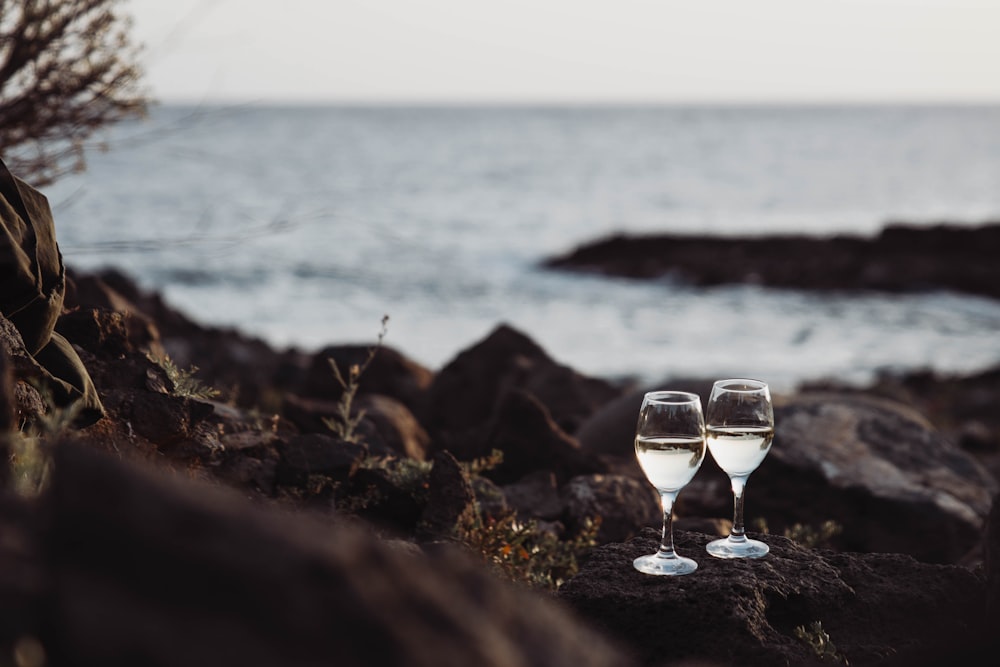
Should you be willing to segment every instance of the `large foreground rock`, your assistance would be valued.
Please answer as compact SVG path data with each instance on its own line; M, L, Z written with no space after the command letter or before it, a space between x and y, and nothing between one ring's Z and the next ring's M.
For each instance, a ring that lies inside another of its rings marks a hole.
M71 444L57 449L51 487L36 505L0 495L0 648L8 657L15 642L24 650L42 647L51 665L248 666L300 665L387 666L607 666L629 664L621 654L555 603L493 578L466 560L447 553L431 558L393 547L366 532L330 521L269 511L213 487L140 471Z
M797 626L808 630L818 621L841 658L846 658L851 666L887 664L929 665L933 664L990 665L988 648L997 648L995 630L984 620L984 580L966 568L921 563L905 555L841 553L809 550L779 536L765 537L772 550L764 559L747 561L718 560L705 554L708 535L675 530L677 550L699 562L699 569L691 575L676 578L648 576L635 571L631 561L658 548L658 533L652 529L628 542L599 547L580 573L561 588L558 596L597 625L632 648L637 660L646 665L688 664L731 665L792 665L837 664L837 660L822 662L809 644L795 635Z

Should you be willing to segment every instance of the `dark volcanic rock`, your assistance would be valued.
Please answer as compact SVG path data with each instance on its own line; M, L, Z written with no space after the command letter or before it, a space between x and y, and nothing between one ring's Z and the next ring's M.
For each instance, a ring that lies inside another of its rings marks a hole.
M963 567L923 564L905 555L815 552L778 536L764 536L772 552L761 560L735 561L714 559L703 551L711 536L675 530L677 552L697 560L699 568L694 574L675 578L644 575L632 568L634 558L657 551L660 535L652 529L624 544L612 544L597 548L579 574L562 587L557 596L615 638L625 642L645 665L662 665L699 660L728 665L822 665L809 645L795 636L795 628L819 622L839 653L855 666L877 664L897 653L949 646L960 649L995 638L982 635L983 580Z
M776 407L774 447L748 483L747 516L765 515L772 530L796 521L814 525L831 518L843 526L840 545L847 550L900 552L931 562L956 562L980 541L982 526L998 484L980 463L944 438L916 412L901 403L863 395L808 393L789 398Z
M929 420L949 439L973 455L991 471L995 478L1000 479L1000 411L996 408L1000 400L1000 367L995 367L969 374L947 374L921 370L904 373L883 373L864 391L888 397L911 405ZM832 390L854 393L851 388L830 387L829 383L813 382L803 388Z
M663 514L658 494L648 482L618 475L586 475L572 478L562 489L561 493L565 506L568 527L572 530L583 525L586 520L599 517L601 522L596 538L598 544L624 541L638 534L641 529L661 523Z
M418 460L426 460L430 444L430 437L407 406L396 399L378 394L366 394L358 397L356 403L358 410L365 410L365 418L373 424L374 430L387 448L402 456Z
M424 540L443 539L454 539L462 526L470 526L475 517L476 496L468 475L449 452L444 451L434 454L432 467L428 481L428 498L418 528L418 539Z
M154 323L158 334L167 337L181 337L198 333L202 327L185 315L167 304L158 292L144 290L129 276L115 269L107 269L94 273L84 273L67 268L68 284L67 307L87 307L108 309L120 312L129 312L137 320Z
M998 298L1000 294L1000 264L995 260L1000 250L1000 224L989 224L978 227L940 225L932 227L887 226L876 238L845 236L822 238L802 236L772 236L740 238L668 235L615 236L586 245L564 256L549 259L544 264L551 268L578 270L643 279L673 276L697 285L716 285L728 283L751 283L783 288L828 290L857 289L897 292L944 289Z
M261 340L246 336L233 329L204 327L167 305L158 293L144 291L131 279L117 271L105 271L94 275L73 274L75 289L71 297L72 304L82 310L91 309L115 312L125 327L128 344L157 358L169 356L179 369L198 368L201 376L211 378L211 385L240 406L273 408L278 401L276 394L294 387L301 381L306 363L305 357L294 350L276 351ZM98 316L99 329L85 319L90 316L83 312L71 315L62 326L69 327L89 344L99 343L102 336L118 344L120 336L111 329L117 325L105 315ZM108 349L91 350L103 356Z
M222 451L214 471L217 478L233 487L262 493L269 497L274 493L280 459L278 444L282 440L274 433L268 432L244 431L223 436L220 441Z
M984 544L984 564L987 577L987 622L990 627L1000 627L1000 493L994 498L992 507L986 526Z
M512 390L505 395L486 435L484 449L476 455L482 455L494 449L503 452L503 463L485 474L499 483L507 483L518 480L533 471L552 471L560 482L577 475L604 472L605 468L597 458L581 449L576 441L564 433L552 419L546 409L532 394L519 390Z
M57 331L79 346L91 352L109 356L121 356L138 348L130 338L127 315L123 313L92 308L76 310L63 315L57 322ZM152 341L145 340L141 342L148 348Z
M422 420L434 435L441 433L465 434L481 426L492 416L501 393L506 389L505 383L507 376L515 370L533 365L538 360L544 360L548 357L539 346L522 334L509 327L503 326L494 331L486 339L463 351L436 374L429 390L427 413Z
M351 366L363 366L374 348L374 356L359 378L358 395L378 394L398 400L410 410L415 412L421 410L425 393L432 381L433 375L431 371L392 348L384 345L379 347L360 345L328 346L312 356L299 391L304 396L325 400L337 400L343 391L331 366L331 360L336 363L342 376L346 381Z
M483 426L494 416L501 398L512 389L520 389L533 395L548 411L555 422L565 431L573 432L579 423L597 408L618 395L620 391L605 381L583 376L553 361L543 349L525 335L506 325L501 325L485 339L462 352L437 373L428 391L428 406L421 419L435 440L459 455L453 444L478 435Z
M378 394L364 394L356 397L351 409L352 415L364 414L357 430L372 448L383 449L418 460L426 459L430 441L426 432L406 406L396 399ZM330 434L331 430L325 420L340 418L340 402L287 394L282 401L282 414L304 433L317 433Z
M426 488L414 488L414 480L402 477L391 469L392 459L386 459L388 466L367 466L359 468L350 480L350 484L347 488L347 502L360 502L361 506L352 510L356 515L386 531L403 536L414 535L427 504Z
M196 426L213 414L214 410L211 404L185 397L150 391L134 392L130 399L129 419L136 433L166 449L194 438L196 434Z
M299 486L305 485L311 475L319 475L343 482L355 473L362 459L367 455L368 451L364 445L347 442L335 437L316 433L293 436L285 440L279 440L276 444L280 459L277 465L276 476L278 483Z
M66 305L69 311L60 318L58 328L68 339L93 352L109 347L114 348L106 351L141 349L150 352L153 356L162 357L164 353L160 343L160 333L152 318L97 274L81 274L70 272ZM138 288L128 287L129 294L138 295ZM122 277L115 282L123 286L126 279Z
M303 433L317 433L330 435L334 432L327 424L325 420L339 418L340 411L339 404L334 401L302 397L295 394L286 394L282 399L280 414L291 424ZM374 425L368 420L362 418L355 430L366 438L374 435ZM351 409L352 416L357 416L357 409Z
M353 665L594 667L629 664L610 645L556 604L490 577L479 567L450 554L433 559L412 556L350 526L267 510L219 489L134 469L71 444L56 447L52 483L38 505L0 499L0 570L0 643L8 653L15 638L34 637L51 665L147 665L196 667L224 665Z
M537 471L524 476L515 482L502 486L504 496L509 507L523 517L530 517L551 521L561 517L565 505L559 495L558 482L554 473L547 471Z

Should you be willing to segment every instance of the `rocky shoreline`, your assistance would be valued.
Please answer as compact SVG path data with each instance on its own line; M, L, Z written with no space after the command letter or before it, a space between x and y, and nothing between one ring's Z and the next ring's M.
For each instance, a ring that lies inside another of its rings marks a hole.
M1000 299L1000 262L995 261L1000 248L1000 223L987 223L976 227L944 224L922 227L891 223L874 237L839 235L826 238L802 235L728 237L660 234L635 236L618 235L585 244L566 254L544 261L547 268L588 272L638 279L669 278L701 286L735 283L748 283L780 288L815 290L874 290L892 292L948 290Z
M630 448L641 388L585 376L560 363L523 333L502 324L438 369L424 368L380 340L313 351L277 350L238 331L201 326L119 273L72 274L58 331L73 345L89 371L107 413L83 428L49 405L13 327L0 327L4 445L15 460L0 506L0 656L41 650L51 664L627 665L936 664L946 654L972 666L984 650L996 650L1000 605L1000 410L1000 368L958 378L922 373L884 377L870 387L806 386L778 398L776 446L748 485L747 520L772 546L772 557L753 563L713 562L701 549L711 535L726 532L732 505L726 479L709 461L677 501L678 546L704 566L682 581L663 581L634 572L630 558L653 547L658 519L658 498L638 473ZM867 286L930 285L987 294L1000 280L970 259L954 279L913 257L926 274L851 269ZM743 270L742 277L776 285L797 269L768 270L765 254L751 251L762 263ZM346 431L341 416L353 366L358 369L351 415L365 415ZM1000 232L994 225L960 252L976 255ZM583 254L559 266L616 267ZM671 385L706 393L709 379L674 380ZM664 267L638 261L643 276L662 275ZM800 245L790 256L815 263L813 250ZM348 381L338 383L332 359ZM938 237L928 247L952 245Z

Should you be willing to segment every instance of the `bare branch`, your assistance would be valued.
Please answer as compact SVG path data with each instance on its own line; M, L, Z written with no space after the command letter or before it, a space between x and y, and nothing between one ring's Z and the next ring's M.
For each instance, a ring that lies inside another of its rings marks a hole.
M138 48L132 46L128 33L132 21L119 10L120 0L0 0L0 149L11 170L38 186L46 185L64 174L84 167L84 147L91 136L110 124L145 114L150 100L140 86L141 71L136 63Z

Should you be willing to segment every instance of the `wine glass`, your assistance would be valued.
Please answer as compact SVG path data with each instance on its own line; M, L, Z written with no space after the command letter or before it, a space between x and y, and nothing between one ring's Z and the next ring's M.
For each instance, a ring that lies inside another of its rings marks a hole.
M672 523L672 507L679 490L688 484L700 467L705 456L705 426L699 395L675 391L646 392L640 409L635 440L636 457L645 475L660 494L663 513L663 529L660 548L656 553L639 557L632 562L639 572L656 575L682 575L697 570L697 562L676 554L673 544Z
M706 410L708 448L716 462L729 476L734 496L734 518L730 535L726 538L713 541L706 546L707 553L720 558L761 558L769 552L768 544L746 537L743 519L744 490L749 476L761 463L771 447L774 431L773 407L768 385L761 381L749 379L728 379L714 382Z

